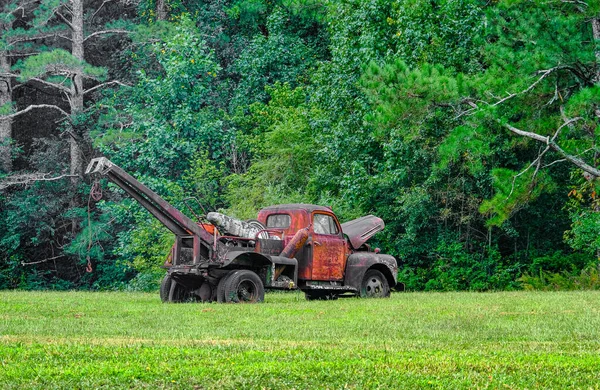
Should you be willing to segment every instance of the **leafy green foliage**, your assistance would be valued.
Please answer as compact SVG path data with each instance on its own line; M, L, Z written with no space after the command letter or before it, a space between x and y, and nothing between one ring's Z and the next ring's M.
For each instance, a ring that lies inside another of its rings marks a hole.
M542 271L536 274L532 274L526 273L518 279L524 289L529 290L553 291L558 290L566 291L573 290L600 290L600 273L597 265L592 265L582 270L578 273L570 273L565 271L558 273L553 273Z
M312 66L311 62L316 59L316 54L308 47L300 37L286 34L287 15L280 9L276 9L268 18L266 27L269 32L268 37L261 34L254 37L247 47L240 55L231 70L240 78L231 103L234 107L247 105L257 101L265 102L267 98L265 87L276 82L287 83L293 86L306 82L308 78L307 73Z
M401 279L412 289L443 290L484 290L522 287L516 280L522 274L578 275L586 267L573 259L598 255L598 180L582 173L547 145L509 131L507 126L547 137L568 153L596 168L600 94L597 84L598 67L590 22L600 11L597 2L440 0L340 0L241 0L205 1L167 0L167 19L158 21L155 0L137 1L137 25L127 37L111 35L106 44L120 51L109 59L103 44L91 44L98 53L80 62L64 50L65 26L51 10L63 0L43 0L20 16L6 7L0 18L14 24L0 39L0 47L24 54L35 45L40 51L10 64L23 83L35 77L71 88L71 80L60 72L83 71L90 86L100 80L118 78L131 86L114 89L99 89L86 97L87 108L72 120L68 132L97 148L84 151L86 158L101 152L182 211L184 198L196 195L207 209L220 209L242 218L253 218L261 207L276 203L301 202L330 205L343 221L372 213L384 219L387 227L371 243L399 259ZM105 185L104 200L87 208L88 184L46 183L2 194L0 248L9 255L0 263L0 286L69 288L74 287L151 289L156 287L173 236L144 210L115 187ZM68 157L60 147L34 148L14 142L22 152L17 163L46 173L65 166ZM94 273L74 276L50 263L23 268L20 263L63 255L72 272L85 266L88 256L96 267ZM86 13L90 33L106 27L123 28L123 19ZM5 113L14 112L26 99L0 108ZM109 1L104 10L121 7ZM34 42L35 34L49 34Z
M433 2L425 0L410 0L399 2L393 2L393 10L386 22L396 30L394 36L397 56L412 65L427 63L444 65L465 73L473 73L482 69L481 56L482 41L485 33L484 14L484 2L477 0L458 1L446 0Z
M499 226L503 223L524 204L536 199L543 191L549 191L554 187L550 177L542 173L534 178L534 171L530 170L526 171L522 174L503 168L497 168L492 171L495 193L494 197L483 202L479 210L485 214L492 214L487 223L490 226Z
M310 194L298 189L310 189L309 181L315 168L315 151L314 130L309 120L314 114L306 103L305 95L302 89L293 89L287 84L277 84L271 88L266 88L271 97L269 104L257 103L251 106L251 121L253 121L256 135L250 136L249 142L252 146L251 152L256 158L255 162L245 174L234 174L227 178L227 186L226 198L232 206L231 210L233 214L250 218L255 216L256 210L274 203L310 202Z

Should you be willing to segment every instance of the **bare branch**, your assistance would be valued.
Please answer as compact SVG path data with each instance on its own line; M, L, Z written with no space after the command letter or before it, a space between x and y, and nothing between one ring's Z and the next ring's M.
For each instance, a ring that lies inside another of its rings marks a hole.
M120 33L127 34L131 33L131 32L127 30L116 29L112 29L110 30L103 30L95 32L87 36L84 40L84 42L93 37L101 35L116 33Z
M506 123L502 125L512 132L518 135L533 139L546 144L549 144L549 137L545 136L542 136L536 133L521 130L507 123Z
M94 18L100 11L104 6L107 3L112 1L114 0L104 0L102 3L96 10L93 14L90 19L90 21L93 21Z
M567 161L566 159L559 159L557 160L556 160L550 163L543 166L542 169L549 167L555 164Z
M543 74L537 80L528 87L520 92L514 93L508 93L507 97L501 99L495 103L490 106L497 106L505 101L509 100L516 96L524 94L530 91L535 88L538 84L552 73L557 70L565 68L563 66L558 66L545 70L541 70L537 72Z
M29 42L41 39L59 36L63 38L70 39L62 36L55 31L55 32L44 33L40 33L35 35L27 36L19 36L18 38L12 39L8 38L8 43L12 45L17 44L15 43Z
M54 181L59 180L65 178L74 177L78 177L78 175L63 174L59 176L53 177L47 177L48 173L33 173L31 174L20 174L9 176L0 181L0 190L3 190L11 186L18 185L26 185L30 184L34 182L43 181Z
M76 30L75 29L72 23L64 16L57 10L56 9L54 13L72 30Z
M556 138L561 129L575 122L584 119L580 117L576 117L562 124L557 130L553 137L545 137L535 133L524 131L507 124L502 125L512 132L519 135L533 139L539 142L545 143L547 145L553 150L559 153L566 160L572 163L588 173L596 177L600 177L600 170L588 164L577 156L572 155L563 150L555 141Z
M580 168L585 172L596 177L600 177L600 170L588 164L584 161L576 156L573 156L567 153L555 143L551 143L551 147L560 154L568 161L574 164Z
M550 148L549 144L542 152L538 154L538 156L529 166L519 173L513 177L510 193L508 195L505 200L508 200L513 193L515 187L516 179L526 173L531 168L535 165L537 165L536 170L533 175L532 180L534 179L538 172L540 168L542 158L546 152L550 149Z
M528 93L532 90L542 81L557 70L568 69L573 71L573 67L566 65L559 65L552 68L538 71L537 74L542 74L539 78L522 91L515 93L507 92L507 96L503 98L490 94L492 98L497 99L495 103L491 104L482 100L481 102L492 107L498 106L506 101L511 99L517 96ZM454 119L457 119L463 116L468 115L479 109L479 106L471 99L465 99L460 103L467 103L471 108L457 115ZM547 104L549 104L553 101L551 101Z
M22 267L23 266L39 264L45 262L53 260L60 258L67 257L64 255L58 255L60 256L56 256L44 259L39 261L31 262L21 262Z
M29 80L31 81L35 81L50 87L59 89L59 90L70 93L70 89L64 86L65 85L49 82L42 79L37 78L33 78Z
M105 87L112 84L115 84L126 87L131 87L131 85L126 84L116 80L112 81L100 84L84 91L84 95L85 94L89 93L97 89Z
M71 42L73 42L72 38L70 37L58 34L56 35L61 38L62 38Z
M31 105L26 108L22 110L9 115L0 115L0 118L5 119L12 119L16 117L26 113L34 109L40 109L44 108L53 109L58 111L66 117L70 116L69 115L68 113L59 107L54 105L44 104L40 104L38 105Z

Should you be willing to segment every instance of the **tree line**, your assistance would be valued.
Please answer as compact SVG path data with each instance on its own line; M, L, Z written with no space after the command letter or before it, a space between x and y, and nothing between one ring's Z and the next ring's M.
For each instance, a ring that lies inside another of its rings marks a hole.
M173 241L169 232L114 185L82 175L90 158L104 155L183 210L183 198L196 195L206 208L241 218L254 218L260 208L271 204L297 202L330 205L343 221L371 213L383 218L387 226L374 243L400 260L400 279L413 290L469 290L597 287L600 249L599 150L597 143L600 120L600 4L590 0L502 0L495 2L476 0L8 0L0 8L0 288L154 289L163 272L160 268Z

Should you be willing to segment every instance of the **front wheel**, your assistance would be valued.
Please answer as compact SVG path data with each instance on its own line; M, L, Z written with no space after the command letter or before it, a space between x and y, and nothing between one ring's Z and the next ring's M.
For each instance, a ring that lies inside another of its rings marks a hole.
M225 291L225 301L229 303L253 303L262 302L264 299L264 286L257 274L249 270L239 270L230 275L225 282L224 293Z
M366 298L384 298L390 296L390 289L389 284L387 280L383 274L379 270L371 269L366 272L361 284L360 296Z

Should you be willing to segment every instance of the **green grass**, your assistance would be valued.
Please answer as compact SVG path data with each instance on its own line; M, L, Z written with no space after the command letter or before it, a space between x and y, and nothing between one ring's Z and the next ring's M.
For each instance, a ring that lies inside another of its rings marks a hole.
M265 303L256 305L162 304L156 294L129 293L43 292L11 292L0 292L0 389L45 388L284 388L289 389L340 388L600 388L600 292L425 293L398 293L385 300L346 299L307 302L301 294L267 294Z

